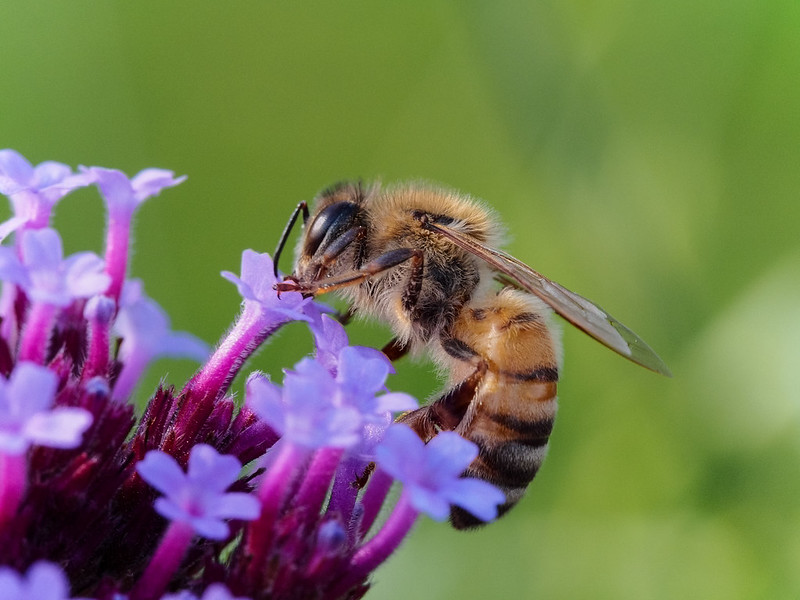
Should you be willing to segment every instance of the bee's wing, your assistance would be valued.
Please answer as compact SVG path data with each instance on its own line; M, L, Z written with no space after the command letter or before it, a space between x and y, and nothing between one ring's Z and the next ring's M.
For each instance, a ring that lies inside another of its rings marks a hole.
M592 302L545 277L517 259L502 251L485 246L470 236L441 224L428 221L423 226L427 229L437 232L465 250L482 259L499 272L509 278L522 289L536 295L572 324L611 349L634 362L658 373L671 376L669 369L656 353L636 334Z

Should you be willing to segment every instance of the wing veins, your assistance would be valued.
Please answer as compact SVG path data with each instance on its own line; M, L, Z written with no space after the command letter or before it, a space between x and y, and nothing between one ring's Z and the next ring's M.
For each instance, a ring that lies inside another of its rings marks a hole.
M445 237L458 246L484 261L500 273L508 277L520 288L539 297L557 313L569 322L615 352L644 367L667 376L671 376L669 369L657 354L635 333L594 303L542 275L514 257L500 250L484 246L466 234L441 224L428 221L424 223L424 227Z

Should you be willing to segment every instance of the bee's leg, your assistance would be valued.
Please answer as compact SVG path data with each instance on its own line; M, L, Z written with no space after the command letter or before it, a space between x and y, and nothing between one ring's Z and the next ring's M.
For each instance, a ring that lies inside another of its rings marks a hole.
M393 362L408 354L411 346L406 342L402 342L397 338L393 338L380 350Z
M433 419L430 410L430 406L424 406L401 415L396 422L407 425L426 443L430 441L439 431Z
M481 361L473 373L454 387L448 390L428 407L434 416L432 417L440 429L452 431L458 427L470 413L469 409L473 404L477 389L486 372L487 366L485 362Z
M281 282L275 285L278 291L296 291L318 295L353 285L357 285L374 276L397 266L412 259L415 263L423 263L423 251L406 248L400 248L386 252L357 270L336 276L323 279L318 279L308 283L302 282Z
M348 325L356 313L357 311L356 307L351 305L344 312L338 311L333 315L336 320L342 325L344 326Z
M303 215L303 223L305 224L309 217L309 210L306 201L301 201L297 205L285 227L273 256L274 272L274 276L278 278L278 266L280 257L287 241L290 233L301 211Z
M452 388L431 404L407 413L397 419L397 423L403 423L411 427L420 437L426 443L432 439L438 432L444 430L451 431L457 428L468 414L478 387L486 371L486 362L481 362L473 373L459 384Z

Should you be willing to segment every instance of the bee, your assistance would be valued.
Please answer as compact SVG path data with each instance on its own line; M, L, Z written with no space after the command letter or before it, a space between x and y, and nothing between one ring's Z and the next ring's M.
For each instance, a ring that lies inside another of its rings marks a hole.
M333 291L350 302L351 312L362 313L391 325L395 338L383 349L392 360L408 352L429 354L447 376L444 391L432 403L399 417L427 442L443 430L453 430L477 445L480 453L463 475L488 481L503 490L507 499L498 511L502 515L520 500L544 460L557 409L556 387L561 365L560 331L553 319L554 312L622 356L658 373L669 375L668 367L644 341L597 305L550 280L498 248L503 239L503 230L493 213L477 200L453 191L424 184L366 187L359 183L340 183L320 193L311 209L302 201L291 216L275 254L275 269L294 223L302 212L304 230L297 247L294 271L275 287L280 291L296 291L315 296ZM484 523L463 509L452 507L451 523L460 530Z

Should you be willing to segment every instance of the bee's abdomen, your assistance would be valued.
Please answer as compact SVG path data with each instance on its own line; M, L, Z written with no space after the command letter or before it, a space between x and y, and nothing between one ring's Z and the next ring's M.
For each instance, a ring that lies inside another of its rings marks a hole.
M556 388L559 372L559 355L557 334L550 325L549 310L533 296L512 290L504 290L487 301L475 304L463 311L453 330L454 341L443 345L443 349L452 359L455 373L475 368L473 393L455 431L478 446L479 454L463 475L482 479L500 488L506 495L506 502L499 507L499 515L505 513L520 500L544 461L557 410ZM482 524L480 520L462 509L454 508L451 513L451 520L456 528L462 529Z
M506 496L506 500L499 508L499 515L503 514L518 502L537 473L545 458L557 408L555 383L506 384L499 386L491 386L492 374L487 374L489 386L479 386L475 399L476 410L468 412L456 431L479 447L479 455L464 473L464 477L473 477L484 480L498 487ZM483 522L462 509L454 508L450 516L455 527L461 529L479 525ZM504 407L513 408L513 413L506 411ZM497 394L508 395L498 399Z

